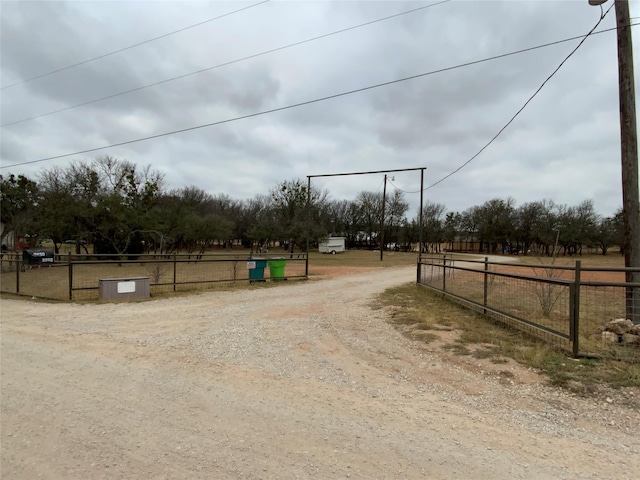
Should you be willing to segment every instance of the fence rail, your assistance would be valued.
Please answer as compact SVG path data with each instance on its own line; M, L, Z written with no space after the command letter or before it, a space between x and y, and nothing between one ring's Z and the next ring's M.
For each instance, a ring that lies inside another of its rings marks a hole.
M605 356L640 361L640 344L613 344L602 332L611 319L628 318L630 289L640 289L640 284L625 282L625 273L639 269L591 267L583 267L579 260L572 266L515 264L489 261L487 257L483 259L461 255L423 255L418 260L417 283L442 294L466 307L560 347L576 356ZM632 316L636 317L640 312L632 309Z
M57 300L98 300L100 280L114 278L148 277L152 294L209 288L213 285L224 282L254 282L306 278L308 271L308 259L305 253L260 254L259 258L244 253L147 255L126 256L106 255L56 255L52 263L28 264L18 255L4 255L1 261L0 276L0 292ZM272 276L269 260L285 260L284 271ZM266 260L257 265L255 260ZM259 268L250 273L250 267Z

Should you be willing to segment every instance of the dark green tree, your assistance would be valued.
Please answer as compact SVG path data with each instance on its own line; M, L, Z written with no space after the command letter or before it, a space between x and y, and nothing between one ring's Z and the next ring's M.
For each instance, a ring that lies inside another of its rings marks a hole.
M38 184L24 175L9 174L8 178L0 175L0 220L2 224L2 230L0 238L3 244L7 236L12 232L16 240L20 238L32 244L37 238L37 227L34 223L35 216L41 202Z
M581 255L583 245L588 245L596 242L597 231L600 219L594 208L592 200L585 200L578 205L571 207L563 206L559 209L558 222L558 226L560 229L560 244L562 247L564 255Z
M482 251L485 244L489 253L497 253L499 246L508 247L511 243L511 239L515 236L514 220L515 212L513 199L509 198L507 200L499 199L493 199L486 202L479 208L479 223L478 228L481 241L484 245L481 245Z
M405 200L405 196L403 192L399 190L395 190L390 196L387 196L386 202L384 228L385 228L385 232L384 236L386 244L392 243L398 245L400 242L400 230L409 207L408 203Z
M77 254L83 246L87 252L85 243L88 232L81 227L82 223L78 220L82 217L83 205L81 199L76 197L78 193L73 177L66 171L60 167L42 171L39 178L42 202L36 213L36 222L41 235L45 238L49 238L53 242L55 253L59 253L59 247L63 242L71 240L75 241Z
M320 219L321 206L325 205L328 200L328 194L311 187L310 192L306 183L299 179L284 181L270 190L270 194L275 220L277 222L276 229L282 244L287 244L292 254L296 244L301 248L306 248L307 225L310 229L310 238L322 237L326 231L319 223ZM307 203L309 199L309 210L310 220L307 224Z
M602 255L606 256L610 248L615 245L620 245L620 239L621 233L615 217L604 217L599 220L595 237Z
M454 249L455 242L459 237L459 233L461 228L462 218L461 214L454 212L448 212L445 217L443 228L443 240L448 244L447 248L451 250Z
M536 242L536 226L538 219L544 210L544 205L540 202L530 202L519 207L515 213L514 221L515 233L515 238L519 247L521 247L522 254L527 255L531 249L532 245Z
M423 207L423 217L422 221L423 225L423 246L422 251L435 252L440 252L440 246L444 239L444 214L447 208L443 204L427 201Z
M358 206L359 215L361 222L362 231L364 232L367 245L371 248L375 246L375 242L379 238L380 230L380 222L382 214L382 193L363 191L358 193L355 200Z

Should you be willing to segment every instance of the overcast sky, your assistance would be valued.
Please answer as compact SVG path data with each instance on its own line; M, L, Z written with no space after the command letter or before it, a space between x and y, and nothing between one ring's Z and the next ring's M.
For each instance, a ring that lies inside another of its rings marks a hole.
M1 174L22 173L36 179L40 171L107 154L164 172L167 189L196 186L212 194L223 193L240 200L263 194L283 180L321 174L426 167L425 186L429 186L462 165L491 140L580 41L577 40L384 86L316 103L103 150L19 166L24 163L250 115L450 67L588 33L600 17L600 7L590 7L587 1L452 1L264 55L257 54L435 3L395 1L255 1L251 2L29 1L1 2ZM425 192L425 199L446 205L448 211L460 211L494 198L514 197L516 204L545 199L572 206L590 198L601 215L612 215L622 204L615 30L590 37L495 142L459 172ZM383 174L363 176L314 179L314 185L329 191L333 199L354 199L359 191L382 191ZM394 173L387 190L402 189L415 214L419 200L420 172ZM230 13L225 17L57 73L29 79ZM205 72L75 108L70 107L205 69ZM597 30L616 26L613 8ZM631 2L631 17L640 16L640 2ZM638 26L632 28L637 54Z

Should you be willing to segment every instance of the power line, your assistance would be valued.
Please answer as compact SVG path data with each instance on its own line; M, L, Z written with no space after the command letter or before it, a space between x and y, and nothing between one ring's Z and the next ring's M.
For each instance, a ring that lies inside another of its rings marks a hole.
M411 191L407 191L400 188L396 185L390 179L389 183L397 190L403 193L410 194L420 193L421 192L420 188L419 190ZM424 191L427 189L425 188L421 190Z
M516 118L542 89L546 84L560 69L571 56L579 49L589 36L593 34L596 29L615 4L614 2L605 13L601 13L601 17L596 24L584 37L579 43L562 61L558 66L544 81L540 86L527 100L523 105L511 118L481 149L465 162L456 169L432 184L426 187L425 190L432 188L458 172L476 158L496 140ZM615 31L618 27L610 29ZM629 26L635 25L634 23Z
M102 150L114 147L126 145L180 133L219 125L291 109L316 103L386 86L461 68L538 49L565 42L572 39L566 39L541 45L466 63L390 81L306 101L227 119L172 131L131 140L55 156L48 157L30 161L16 163L5 166L0 166L0 169L38 163ZM591 33L583 36L583 42ZM467 164L481 152L478 152L472 159L466 162ZM505 125L500 133L507 127ZM483 150L489 145L488 143ZM445 179L441 179L438 183Z
M205 24L263 4L268 2L271 0L264 0L255 4L245 7L236 10L198 23L164 34L120 49L103 54L77 63L56 69L43 74L38 75L3 87L0 90L4 90L42 78L92 62L130 49L158 40Z
M120 96L126 94L135 92L198 74L258 57L279 51L352 30L377 23L397 17L409 14L451 1L452 0L442 0L442 1L385 17L315 37L265 51L227 62L188 73L117 93L71 106L66 107L56 110L0 125L0 128L17 124L77 108Z

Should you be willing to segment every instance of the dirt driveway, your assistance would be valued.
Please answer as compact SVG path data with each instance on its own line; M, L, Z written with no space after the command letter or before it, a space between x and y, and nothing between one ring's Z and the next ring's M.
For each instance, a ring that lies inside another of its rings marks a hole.
M307 479L469 479L635 479L640 469L640 412L619 404L616 396L585 400L542 385L542 377L512 364L508 381L491 373L477 360L465 361L406 338L387 322L387 311L370 309L371 299L388 287L414 281L415 268L394 268L239 291L211 292L131 304L54 304L4 299L1 304L1 475L3 479Z

